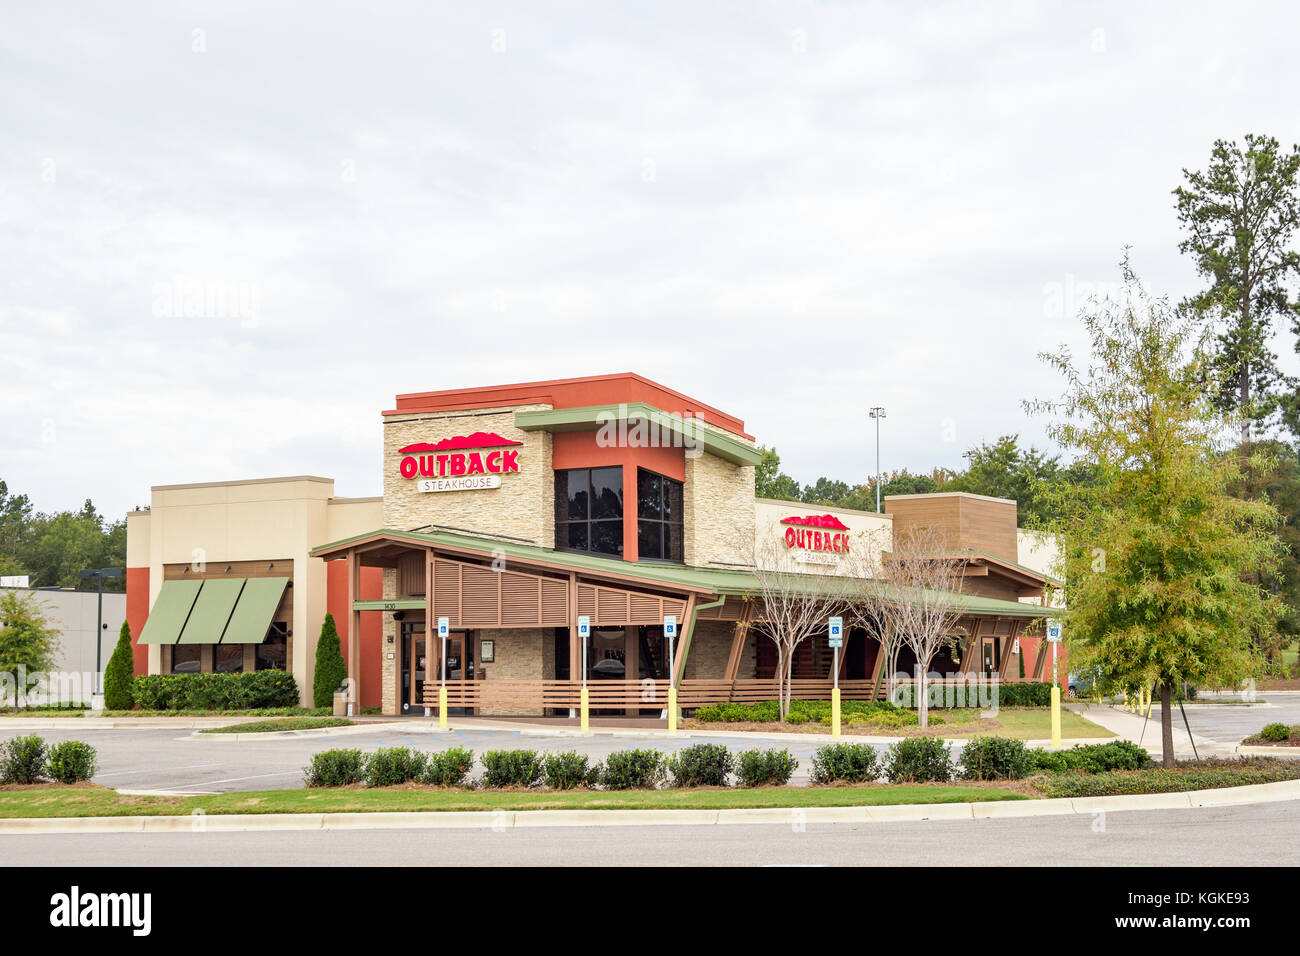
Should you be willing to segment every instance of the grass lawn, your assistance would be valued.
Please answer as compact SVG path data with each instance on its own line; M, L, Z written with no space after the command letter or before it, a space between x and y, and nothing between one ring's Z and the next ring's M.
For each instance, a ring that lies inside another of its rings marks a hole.
M964 738L993 735L1021 739L1050 739L1050 708L1003 708L995 718L981 718L979 710L972 708L932 710L929 715L943 719L943 724L934 724L924 732L915 726L896 727L868 723L850 724L847 717L842 726L843 733L871 736L937 736L949 738ZM684 725L689 729L757 733L788 732L830 735L829 725L814 722L783 725L777 722L748 722L742 723L702 722L691 720ZM1061 714L1062 739L1097 738L1113 738L1115 734L1063 707Z
M205 734L256 733L350 726L356 724L352 718L332 717L289 717L247 722L214 728L208 728L198 731Z
M125 796L104 787L83 784L71 786L46 785L0 787L0 818L184 815L200 810L212 814L251 813L338 813L392 811L471 811L563 809L708 809L926 804L1033 799L1027 788L986 784L944 785L940 784L803 787L730 788L682 790L590 792L479 791L415 787L272 790L189 797Z

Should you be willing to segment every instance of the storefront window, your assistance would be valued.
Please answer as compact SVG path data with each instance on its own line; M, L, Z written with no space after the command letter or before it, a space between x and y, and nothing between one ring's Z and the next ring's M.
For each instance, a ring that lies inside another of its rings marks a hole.
M244 670L244 652L243 645L215 645L213 649L213 672L218 673L238 673Z
M623 550L623 503L621 466L600 468L557 470L555 476L556 549L621 557Z
M287 658L287 636L283 633L276 633L274 623L272 631L261 644L257 646L255 667L257 671L268 670L286 670Z
M683 483L644 469L638 469L637 481L638 491L638 558L643 559L683 562Z
M195 644L179 644L172 647L172 664L171 673L176 674L199 673L201 669L200 656L202 646Z

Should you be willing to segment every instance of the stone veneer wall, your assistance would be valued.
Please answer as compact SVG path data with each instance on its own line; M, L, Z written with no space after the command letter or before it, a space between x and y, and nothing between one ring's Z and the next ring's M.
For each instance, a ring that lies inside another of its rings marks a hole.
M381 692L381 704L383 713L393 715L401 713L398 697L400 682L400 648L397 642L398 624L394 619L392 612L380 612L382 616L382 635L380 652L382 657ZM397 570L390 567L382 570L383 583L382 598L391 600L397 597Z
M753 466L740 466L706 453L694 458L686 457L684 492L684 558L687 565L707 567L715 563L752 563L755 530L754 471Z
M720 680L724 678L736 624L724 621L697 621L686 663L684 679ZM738 679L751 679L755 674L756 660L753 631L746 638L737 675Z
M480 534L512 536L546 548L554 545L554 517L552 465L552 437L547 431L522 432L514 426L514 413L519 410L545 409L551 406L535 404L501 409L412 414L384 419L383 477L384 481L384 522L389 529L406 530L433 524ZM518 447L520 471L503 475L500 489L423 493L418 490L418 479L402 479L398 468L402 457L397 450L415 442L432 442L476 432L492 432L524 444Z
M553 631L548 628L509 628L505 629L478 629L473 632L478 642L487 639L495 641L493 663L484 665L488 672L487 682L510 680L539 680L554 676L553 661L548 670L546 660L553 657ZM537 716L544 714L542 707L512 706L481 707L478 712L483 715L514 715Z

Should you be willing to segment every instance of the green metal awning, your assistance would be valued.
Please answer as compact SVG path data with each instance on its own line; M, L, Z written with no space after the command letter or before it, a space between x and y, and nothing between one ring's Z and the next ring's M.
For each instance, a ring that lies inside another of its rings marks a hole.
M221 640L221 644L259 644L263 642L289 581L288 577L249 578L244 585Z
M177 644L214 644L220 641L247 580L242 578L205 579Z
M203 582L195 579L165 581L150 611L138 643L143 644L175 644L186 624Z

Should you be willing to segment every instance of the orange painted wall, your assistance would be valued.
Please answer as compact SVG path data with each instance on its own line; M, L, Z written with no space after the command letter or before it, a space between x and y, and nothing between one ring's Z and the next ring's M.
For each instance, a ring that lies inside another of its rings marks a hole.
M362 707L378 707L382 705L381 695L382 639L382 614L375 612L361 613L361 639L360 643L361 673L360 701ZM345 660L347 656L347 646L351 616L347 607L347 561L327 561L327 611L334 616ZM383 597L382 568L362 567L360 577L360 600L377 600Z
M133 668L136 675L148 674L148 647L139 645L138 641L149 613L149 583L150 573L149 568L126 568L126 614L132 641Z
M592 467L619 466L623 467L624 537L623 560L638 561L637 522L637 468L644 468L678 481L685 481L685 457L683 448L655 447L602 446L597 443L596 432L557 433L553 437L552 465L554 470Z

